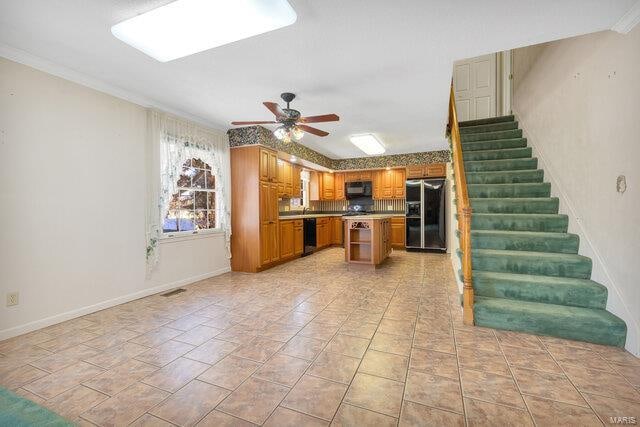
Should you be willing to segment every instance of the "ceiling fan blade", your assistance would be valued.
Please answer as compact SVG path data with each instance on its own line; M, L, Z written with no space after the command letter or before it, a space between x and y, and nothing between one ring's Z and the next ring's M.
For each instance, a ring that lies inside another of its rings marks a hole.
M233 125L248 125L267 124L275 124L279 122L271 121L235 121L230 123Z
M277 103L271 102L263 102L263 106L264 104L268 110L269 109L276 117L277 118L283 117L287 117L283 110L281 108Z
M305 123L314 123L325 122L340 121L339 117L335 114L327 114L323 115L305 117L301 117L298 122Z
M306 132L322 137L329 135L329 133L316 128L312 127L302 124L297 124L296 126Z

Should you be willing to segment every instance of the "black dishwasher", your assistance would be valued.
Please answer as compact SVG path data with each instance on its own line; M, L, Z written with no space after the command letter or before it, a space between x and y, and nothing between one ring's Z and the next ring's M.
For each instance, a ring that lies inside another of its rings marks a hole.
M316 218L304 218L303 223L304 244L304 248L302 256L308 255L314 252L316 248Z

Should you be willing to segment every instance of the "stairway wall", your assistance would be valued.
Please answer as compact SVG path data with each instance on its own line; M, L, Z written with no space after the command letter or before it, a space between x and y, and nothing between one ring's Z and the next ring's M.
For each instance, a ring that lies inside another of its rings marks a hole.
M592 279L605 285L609 289L608 310L625 320L628 326L627 349L636 355L640 355L640 239L640 120L640 82L637 71L640 67L640 25L628 34L622 35L608 31L521 49L514 51L514 89L513 110L541 168L545 170L545 178L552 183L552 196L560 197L560 212L569 215L569 232L580 235L580 253L593 259ZM627 189L623 195L616 191L616 180L619 175L626 175Z

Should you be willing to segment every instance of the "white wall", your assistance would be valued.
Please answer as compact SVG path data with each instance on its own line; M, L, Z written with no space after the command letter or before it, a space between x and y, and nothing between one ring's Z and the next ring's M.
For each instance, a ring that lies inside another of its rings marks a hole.
M459 275L459 271L461 268L461 261L456 251L459 249L459 239L456 233L458 226L458 222L456 216L457 211L456 208L455 199L456 195L454 189L453 163L447 163L447 168L446 195L445 200L447 212L446 214L447 252L450 257L455 277L459 292L462 293L463 287L463 283Z
M143 107L22 65L0 58L0 299L0 340L102 308L230 270L222 234L162 242L160 264L149 279L145 279L145 147L146 115ZM5 307L5 294L19 291L19 306Z
M570 215L569 231L580 235L580 253L592 258L594 263L592 279L605 285L609 291L608 309L626 321L628 327L627 350L640 355L640 261L640 147L640 25L632 31L626 35L610 32L603 32L549 43L544 46L519 49L514 52L514 111L545 173L545 178L552 182L552 192L561 199L561 212ZM616 192L616 178L625 174L628 187L624 195Z

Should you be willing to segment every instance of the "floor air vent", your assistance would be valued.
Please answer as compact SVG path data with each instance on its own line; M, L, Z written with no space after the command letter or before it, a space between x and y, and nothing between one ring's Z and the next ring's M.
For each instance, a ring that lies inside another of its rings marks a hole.
M186 291L186 289L180 288L169 291L163 294L161 294L161 296L168 297L176 295Z

